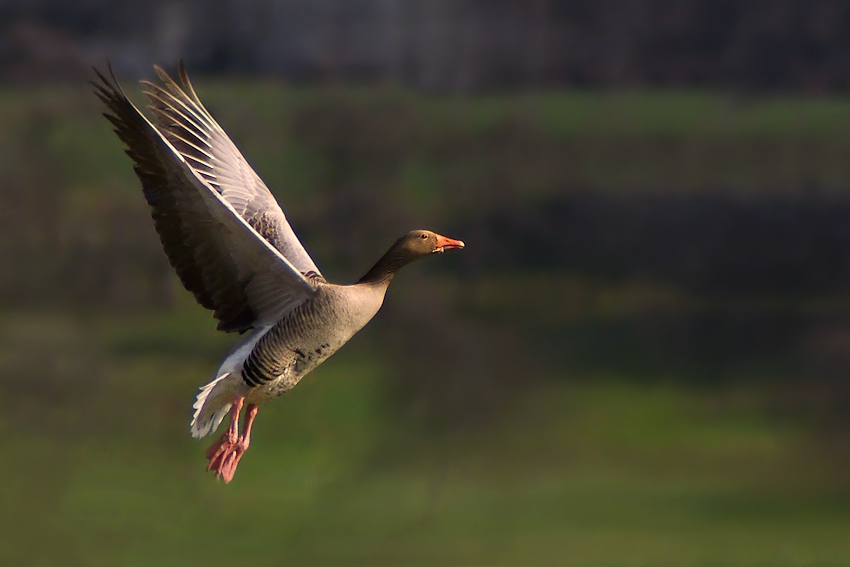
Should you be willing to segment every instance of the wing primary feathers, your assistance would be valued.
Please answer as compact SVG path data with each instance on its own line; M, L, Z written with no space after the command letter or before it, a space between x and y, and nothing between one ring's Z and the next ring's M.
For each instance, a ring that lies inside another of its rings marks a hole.
M154 101L158 102L170 109L172 112L177 113L200 132L212 129L209 118L200 116L191 106L187 104L172 92L166 90L159 86L149 82L145 81L141 83L146 87L153 89L153 91L145 91L144 94ZM189 117L182 111L176 108L171 101L175 102L194 117L194 120Z
M158 66L154 67L161 83L142 82L151 110L159 124L161 132L177 150L188 164L264 238L285 257L301 273L313 272L322 275L294 233L277 201L226 134L201 102L189 79L185 66L181 61L178 68L180 85Z
M108 76L94 68L97 80L91 81L96 95L109 111L104 114L127 147L126 153L131 157L167 257L186 288L193 293L200 304L212 310L221 330L242 332L277 320L281 315L312 296L316 286L302 276L299 270L248 223L223 196L218 184L213 165L200 158L204 155L213 161L214 155L190 144L167 129L165 137L128 99L108 64ZM184 152L175 147L174 142L183 146ZM192 130L181 126L180 132Z

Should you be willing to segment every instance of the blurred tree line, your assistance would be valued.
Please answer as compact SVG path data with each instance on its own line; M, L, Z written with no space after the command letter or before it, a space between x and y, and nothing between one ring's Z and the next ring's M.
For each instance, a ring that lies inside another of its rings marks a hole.
M477 91L530 85L739 87L748 89L843 90L850 86L850 6L837 0L780 0L768 3L749 0L625 0L610 2L583 0L157 0L142 2L116 2L97 0L69 3L62 0L10 0L0 3L0 78L8 82L67 79L82 76L90 63L109 56L120 68L135 76L148 72L151 61L169 63L183 57L196 72L270 75L299 80L374 79L397 81L420 88L447 91Z

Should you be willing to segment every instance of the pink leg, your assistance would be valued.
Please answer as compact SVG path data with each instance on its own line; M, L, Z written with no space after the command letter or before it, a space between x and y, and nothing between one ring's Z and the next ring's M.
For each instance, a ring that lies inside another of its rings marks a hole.
M251 428L254 420L258 411L258 406L254 404L248 404L246 414L244 421L243 432L243 438L246 450L249 444Z
M232 403L230 413L230 423L228 429L223 433L219 439L215 442L206 450L205 455L210 462L207 468L208 471L214 471L219 478L221 476L224 463L227 456L232 450L238 439L238 425L239 415L244 401L244 397L236 397Z
M242 456L250 445L250 434L252 425L257 413L258 407L253 404L248 404L243 427L243 432L234 446L234 451L229 454L221 471L221 475L225 483L229 483L232 479L239 462Z
M240 397L233 400L230 415L230 424L227 431L206 451L206 456L210 462L207 468L208 472L213 470L217 477L221 477L228 484L232 479L239 461L249 445L251 427L257 412L257 407L254 403L248 405L244 422L243 433L240 437L238 426L240 412L245 399Z

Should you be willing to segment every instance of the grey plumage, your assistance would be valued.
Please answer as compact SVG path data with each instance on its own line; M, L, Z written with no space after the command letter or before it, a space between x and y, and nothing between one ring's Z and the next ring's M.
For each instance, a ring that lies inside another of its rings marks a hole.
M276 200L197 97L181 61L179 72L181 86L156 66L162 85L143 82L151 110L159 123L156 127L129 101L109 68L109 77L97 71L96 94L108 108L107 116L132 159L165 253L186 288L219 320L218 329L250 333L223 362L213 380L200 389L190 431L197 438L214 431L232 407L231 427L210 458L210 466L229 481L249 438L236 442L237 420L243 401L249 404L250 421L256 413L256 405L293 387L299 380L340 348L378 312L395 270L417 258L447 249L463 247L463 243L426 231L413 231L401 237L357 284L345 286L328 283L298 240Z

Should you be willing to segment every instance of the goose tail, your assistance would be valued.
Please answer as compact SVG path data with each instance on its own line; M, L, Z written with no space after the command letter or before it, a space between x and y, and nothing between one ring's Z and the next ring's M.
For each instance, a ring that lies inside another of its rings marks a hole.
M208 383L201 387L193 407L195 411L190 425L192 437L198 439L203 437L216 430L230 410L234 395L233 389L227 378L232 375L229 371L218 376Z

